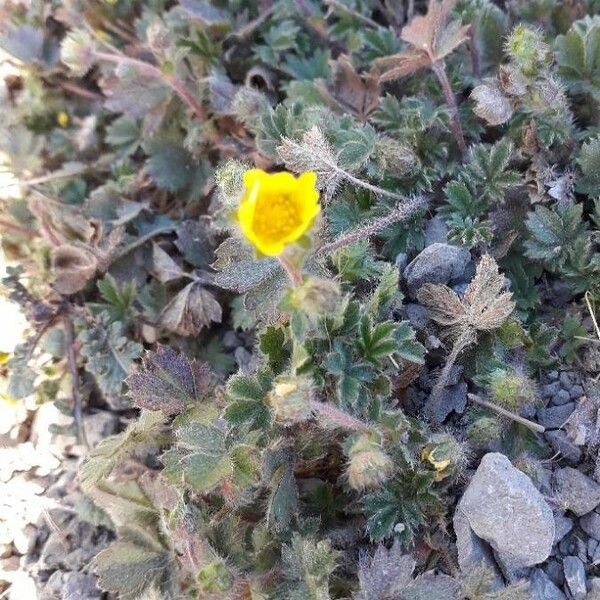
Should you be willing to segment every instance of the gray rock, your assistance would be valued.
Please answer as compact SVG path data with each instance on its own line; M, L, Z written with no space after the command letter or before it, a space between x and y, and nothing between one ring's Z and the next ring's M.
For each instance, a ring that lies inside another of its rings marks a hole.
M107 411L99 411L92 414L86 414L84 417L84 426L86 437L89 443L90 447L94 447L101 441L115 432L118 424L118 418L114 413Z
M233 350L243 344L235 331L230 330L224 334L222 342L225 349L229 350Z
M561 384L562 387L567 390L571 388L572 384L572 382L571 377L569 373L565 371L564 371L560 373L559 380Z
M545 571L548 576L551 580L557 587L561 587L564 583L564 573L561 564L555 559L549 559L545 565Z
M552 399L552 404L558 406L569 402L571 399L570 393L566 390L562 389L555 393Z
M577 557L572 556L564 557L563 564L566 584L574 600L582 600L587 596L586 576L583 562Z
M565 460L570 464L577 465L580 461L582 452L580 448L571 442L564 431L560 430L553 430L546 432L545 437L555 452L560 453Z
M394 261L395 265L399 272L401 276L408 263L408 258L407 254L402 252L402 253L397 254Z
M437 424L442 424L453 411L459 414L463 413L466 407L467 401L467 384L463 381L444 389L436 401L429 397L424 407L424 414L428 419Z
M584 532L588 534L592 538L596 540L600 541L600 515L595 512L590 512L580 518L579 523Z
M566 600L566 597L563 593L550 579L541 569L537 568L532 570L530 577L530 588L531 600Z
M559 542L572 530L573 526L573 520L565 515L563 511L558 511L554 513L555 527L555 533L554 544Z
M423 250L405 269L403 275L410 295L414 298L419 288L428 283L446 284L460 277L470 259L470 253L466 248L440 243L434 243Z
M559 378L559 374L557 370L552 370L547 373L547 377L552 380L556 380Z
M492 591L497 591L503 587L503 581L502 576L494 560L492 551L488 544L476 535L471 528L467 519L459 506L454 512L453 523L454 531L457 539L458 561L460 569L463 573L467 573L475 567L483 564L490 568L493 574Z
M410 323L416 330L424 330L430 320L430 314L428 309L418 304L410 303L405 306L405 314Z
M490 544L504 567L509 571L513 571L540 563L547 559L551 552L555 534L555 525L552 511L542 496L527 476L515 468L504 455L497 453L488 453L483 457L477 470L460 501L458 506L464 513L475 534Z
M600 600L600 577L593 577L588 580L589 591L588 596L585 600Z
M578 516L582 516L590 512L600 504L600 486L589 477L577 470L571 467L566 467L555 471L555 481L557 492L557 499L564 507Z
M443 219L439 217L434 217L427 222L424 231L424 235L425 247L435 243L447 243L448 239L448 227Z
M575 402L569 402L569 403L562 405L539 409L537 413L539 424L550 429L558 429L563 425L575 408Z
M587 556L591 559L593 559L598 548L599 543L596 539L591 538L589 540L588 538L587 549Z
M574 385L570 390L570 395L571 399L576 399L580 397L584 394L584 390L582 386L580 385Z
M102 594L100 590L96 587L96 577L90 574L78 572L68 572L64 578L64 585L62 593L62 600L96 600L101 598Z
M545 385L541 387L541 393L543 397L548 398L552 398L560 389L560 384L557 380L553 382Z

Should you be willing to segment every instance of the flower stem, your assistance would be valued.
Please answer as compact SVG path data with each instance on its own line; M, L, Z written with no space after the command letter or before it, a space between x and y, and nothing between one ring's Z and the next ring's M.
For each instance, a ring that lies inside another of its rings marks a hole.
M407 219L414 215L419 210L426 208L427 200L423 197L419 196L404 204L397 207L388 214L350 232L329 243L322 246L315 251L316 256L324 256L330 254L340 248L370 237L382 229L396 223Z
M334 406L334 405L313 400L309 402L312 410L326 417L333 422L345 428L365 433L372 432L368 425Z
M173 90L190 108L195 116L200 119L204 119L206 115L204 108L193 95L184 85L181 81L174 76L163 73L160 68L141 60L122 55L105 52L96 52L97 59L118 64L125 64L133 66L137 68L146 75L161 80Z
M463 157L467 154L467 148L463 133L458 110L458 106L447 75L444 61L440 60L432 64L432 69L436 75L439 81L447 103L450 109L452 122L452 131Z
M285 271L292 285L292 287L296 288L300 286L302 282L302 275L298 268L287 258L282 255L280 255L277 257L280 264Z

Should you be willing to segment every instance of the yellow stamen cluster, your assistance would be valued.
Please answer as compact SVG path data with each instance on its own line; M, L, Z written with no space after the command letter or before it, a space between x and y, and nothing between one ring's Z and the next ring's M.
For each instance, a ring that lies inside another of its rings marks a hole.
M260 169L249 169L244 175L245 192L238 210L238 218L242 231L251 243L263 254L269 256L276 256L282 253L286 246L297 241L311 226L320 209L318 201L319 195L316 189L316 173L307 171L298 177L286 172L270 174Z

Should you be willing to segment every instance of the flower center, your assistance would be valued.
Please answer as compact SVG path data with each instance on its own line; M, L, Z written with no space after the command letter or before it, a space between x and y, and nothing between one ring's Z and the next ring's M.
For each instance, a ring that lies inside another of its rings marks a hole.
M301 223L301 218L297 206L288 194L280 194L276 195L268 195L259 197L255 210L253 224L253 228L256 234L262 238L274 241L278 241L286 237L296 229Z

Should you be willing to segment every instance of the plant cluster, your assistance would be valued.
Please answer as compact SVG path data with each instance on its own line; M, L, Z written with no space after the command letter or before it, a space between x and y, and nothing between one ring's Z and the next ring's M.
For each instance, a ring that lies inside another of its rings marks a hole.
M556 361L592 363L600 340L596 303L600 301L600 123L600 21L598 0L495 3L488 0L387 1L185 0L8 2L4 8L0 47L7 56L2 101L2 247L7 264L4 289L26 314L34 333L7 358L8 380L2 396L52 401L74 419L69 432L86 444L82 415L89 407L106 406L128 417L128 427L90 449L80 469L81 487L90 500L87 518L111 527L116 540L93 560L101 587L125 600L196 598L239 600L528 599L522 582L496 591L486 570L461 573L450 550L452 503L472 454L498 445L513 458L550 455L521 410L538 401L537 380ZM434 221L447 226L449 241L471 252L464 284L426 283L413 294L403 279L403 266L425 248L427 226ZM443 427L424 412L419 391L437 405L460 379L472 392L470 407ZM408 320L406 292L432 319L424 328Z

